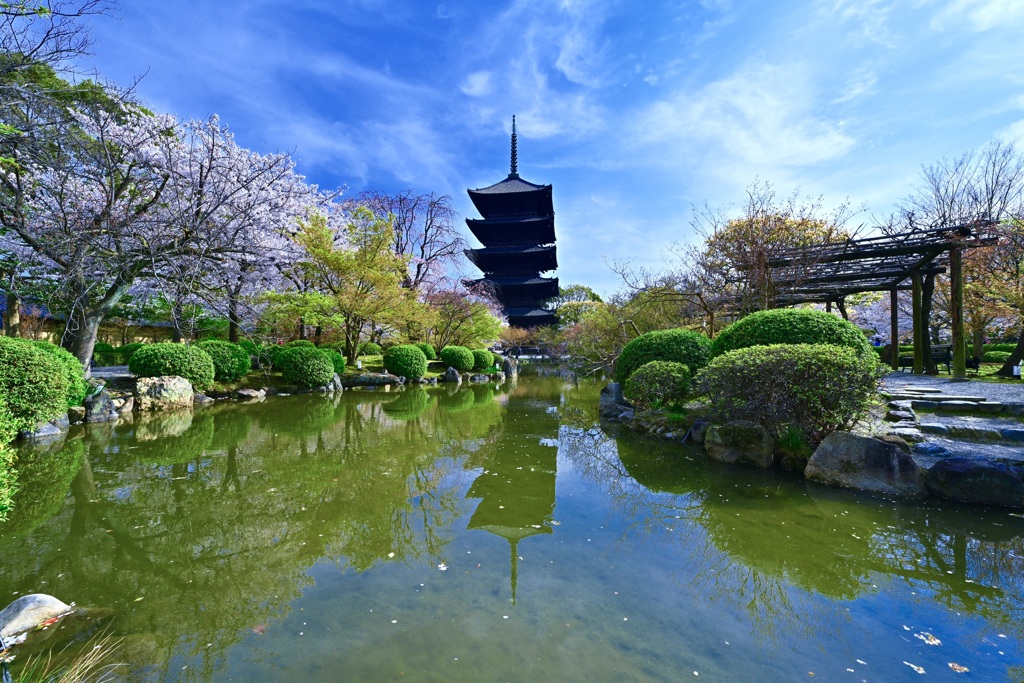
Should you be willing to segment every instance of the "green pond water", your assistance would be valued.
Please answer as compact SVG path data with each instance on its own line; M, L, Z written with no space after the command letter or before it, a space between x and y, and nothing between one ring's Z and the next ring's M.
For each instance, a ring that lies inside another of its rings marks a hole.
M824 681L1024 680L1024 519L1003 510L939 505L911 506L806 484L787 475L705 462L701 451L599 428L596 418L598 386L525 376L518 383L467 388L276 397L255 405L230 404L73 431L62 445L20 449L21 489L10 521L0 529L0 606L25 593L43 592L96 609L97 621L69 623L34 647L81 649L102 629L121 641L117 678L132 681L632 681Z

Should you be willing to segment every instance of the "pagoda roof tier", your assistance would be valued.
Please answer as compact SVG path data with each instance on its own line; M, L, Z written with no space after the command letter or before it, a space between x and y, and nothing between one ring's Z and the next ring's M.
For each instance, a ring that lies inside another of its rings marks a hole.
M468 191L469 196L480 214L486 219L515 216L520 217L540 217L553 215L552 185L538 185L521 179L518 174L512 173L504 180L488 187Z
M542 272L557 269L556 247L552 246L502 246L477 249L466 249L465 254L486 276L498 275L531 274L535 276Z
M516 327L526 328L550 325L555 324L557 320L555 314L547 309L539 308L508 308L504 310L506 316L510 325Z
M528 305L532 306L558 295L558 278L551 278L535 277L528 275L519 275L515 276L498 276L471 281L467 283L471 286L485 284L493 288L500 301L507 306Z
M551 244L555 242L554 219L553 215L522 218L515 217L486 219L465 219L469 229L478 240L487 247L513 245L540 245Z

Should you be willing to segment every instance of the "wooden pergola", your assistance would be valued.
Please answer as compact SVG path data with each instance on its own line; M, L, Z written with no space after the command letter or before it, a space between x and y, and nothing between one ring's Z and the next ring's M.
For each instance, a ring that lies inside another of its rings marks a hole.
M928 342L926 310L930 310L930 287L926 292L925 283L933 280L935 275L949 273L951 289L950 310L952 333L952 372L954 380L966 380L966 341L963 311L963 250L996 243L990 232L992 221L974 221L969 223L935 228L921 228L834 243L817 244L775 252L762 263L739 265L736 282L743 280L743 273L759 268L769 272L775 305L782 307L808 303L825 303L829 310L836 303L845 314L844 297L854 293L885 291L890 293L892 351L890 361L893 369L899 369L897 296L900 290L910 290L912 294L914 357L914 373L925 373Z

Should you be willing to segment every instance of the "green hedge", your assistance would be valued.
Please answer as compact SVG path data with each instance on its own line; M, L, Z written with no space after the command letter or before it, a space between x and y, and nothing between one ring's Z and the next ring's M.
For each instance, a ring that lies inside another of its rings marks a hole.
M382 355L382 349L380 345L372 342L366 342L359 345L358 352L358 356L367 356Z
M986 351L981 360L986 363L1004 363L1010 359L1012 355L1012 353L1008 351L1001 351L994 350L990 351Z
M475 360L472 351L463 346L455 345L449 345L442 349L439 356L441 361L447 366L453 368L459 372L471 372L474 366Z
M827 344L848 347L861 354L877 358L864 334L857 326L842 318L823 311L807 309L773 309L754 313L735 322L724 329L712 342L711 349L713 358L737 349L778 344Z
M6 397L0 389L0 454L5 444L12 442L17 437L18 431L18 426L15 418L8 406Z
M204 391L214 382L215 374L214 363L209 354L197 346L167 342L145 345L133 353L129 361L129 371L140 377L178 376L187 379L196 391Z
M325 385L332 380L335 373L332 361L319 349L314 346L296 346L282 349L275 361L275 366L279 366L283 376L286 381L306 387L312 388Z
M472 352L474 360L473 370L480 372L487 370L493 365L493 359L492 355L489 351L480 349L474 349Z
M694 372L705 366L711 357L711 343L706 336L698 332L684 329L667 329L645 333L634 339L624 347L615 365L615 373L616 381L623 383L640 367L651 361L657 360L682 363Z
M31 342L18 338L0 337L0 396L4 397L16 430L33 431L39 423L49 421L67 412L69 392L68 368L55 355L42 350Z
M848 428L865 415L876 396L880 377L877 364L849 346L797 344L781 344L768 346L755 346L728 352L714 359L697 376L694 383L695 392L707 401L707 415L712 422L719 424L732 420L742 419L761 424L777 439L789 427L796 428L812 448L833 431Z
M303 339L299 339L288 342L284 344L284 348L316 348L316 345L311 341Z
M427 366L427 360L423 351L414 345L399 345L389 348L384 354L383 359L384 367L392 374L404 377L408 380L418 380L426 374Z
M67 405L69 407L81 405L88 391L88 385L84 377L84 371L81 363L75 356L65 349L47 341L33 341L32 343L35 347L52 356L59 362L64 370L68 382Z
M492 357L495 367L501 369L505 359L501 354L492 352Z
M96 342L93 349L93 353L106 353L114 351L114 348L111 344L103 342Z
M215 380L219 382L233 382L247 375L251 370L250 353L239 345L227 341L217 340L205 340L196 345L208 354L213 362L215 373Z
M634 371L624 384L624 396L638 406L645 409L678 406L685 401L690 386L691 374L690 370L685 364L669 361L650 361Z
M336 374L344 374L346 367L346 359L338 350L331 348L321 348L320 351L329 359Z
M14 467L15 451L7 446L0 445L0 524L5 522L11 507L12 498L17 489L17 476Z
M424 354L427 360L430 361L436 360L437 356L436 352L433 346L429 343L422 342L414 345L421 350Z

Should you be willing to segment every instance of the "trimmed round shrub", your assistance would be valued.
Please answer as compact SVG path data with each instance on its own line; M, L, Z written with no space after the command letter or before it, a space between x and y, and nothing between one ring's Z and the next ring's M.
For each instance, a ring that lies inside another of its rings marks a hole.
M312 341L303 339L299 339L290 341L283 345L284 348L296 348L300 347L309 348L316 348L316 345Z
M469 349L463 346L453 345L449 345L442 349L439 356L441 361L447 366L454 368L459 372L469 372L473 369L475 362L473 354Z
M493 363L493 358L490 352L486 350L474 349L472 352L474 359L473 370L482 371L489 369Z
M249 352L239 345L227 341L217 340L207 340L198 343L197 346L208 354L213 361L215 373L215 380L219 382L231 382L240 379L252 370Z
M111 352L115 349L111 344L103 342L96 342L94 346L93 353L107 353Z
M1012 355L1012 353L1008 351L986 351L982 357L982 361L988 363L1004 363L1009 360Z
M287 382L310 388L322 386L331 381L335 373L333 363L321 350L315 347L298 346L282 349L274 363L281 368L282 375Z
M139 349L147 345L143 343L135 342L134 343L126 344L115 349L119 356L119 360L125 363L129 362L132 355Z
M774 309L756 312L741 319L728 326L716 337L711 346L712 357L716 357L733 350L755 346L765 346L777 344L827 344L848 347L863 355L874 354L871 346L864 334L856 325L842 318L827 312L809 309Z
M492 356L493 364L500 369L503 364L505 359L501 354L492 352Z
M795 428L813 449L831 432L850 427L866 414L876 396L880 378L877 364L852 348L838 345L780 344L768 346L755 346L728 352L714 359L694 379L694 393L703 396L707 404L707 418L718 425L733 420L746 420L763 425L776 440L790 428Z
M214 363L209 354L197 346L168 342L147 344L133 353L129 361L129 371L140 377L179 376L189 380L196 391L204 391L213 383L215 376Z
M52 356L60 363L64 370L68 382L67 405L69 407L81 405L88 391L88 385L84 377L84 371L82 365L74 355L65 349L47 341L33 341L32 343L35 347Z
M436 360L437 356L436 352L434 348L431 344L425 342L421 342L414 345L418 348L423 352L427 360L430 361Z
M690 386L691 372L685 364L670 361L650 361L633 372L626 382L624 388L624 396L643 409L657 409L681 404L686 398Z
M425 375L427 368L427 360L423 351L414 345L400 345L389 348L383 357L384 367L392 374L404 377L408 380L418 380Z
M238 342L237 345L248 353L252 356L255 356L259 354L261 350L261 346L252 341L248 339L245 339Z
M346 359L340 352L332 348L321 348L320 351L329 359L336 374L344 374L346 367Z
M709 362L711 355L710 350L711 342L704 334L686 329L667 329L645 333L629 342L623 349L615 365L615 380L623 384L638 368L653 360L677 362L686 365L693 373L702 368Z
M18 338L0 337L0 396L4 397L16 430L34 430L39 423L54 419L67 411L69 391L68 370L57 357L38 348L31 342Z
M359 345L358 354L360 356L365 356L382 355L382 348L379 344L371 342L366 342Z

